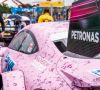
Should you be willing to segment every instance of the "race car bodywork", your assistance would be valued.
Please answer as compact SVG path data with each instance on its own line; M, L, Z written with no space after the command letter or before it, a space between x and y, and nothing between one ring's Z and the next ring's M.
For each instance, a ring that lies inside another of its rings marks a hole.
M47 23L28 25L30 26L25 27L24 29L15 36L8 48L2 47L1 50L1 56L3 57L1 61L2 61L2 66L1 64L2 70L1 76L2 74L3 88L5 90L12 90L12 87L15 88L19 87L19 85L12 84L14 83L19 83L17 82L16 82L16 78L20 77L20 74L22 75L23 75L22 81L23 81L23 84L21 84L20 85L24 86L22 85L24 84L25 89L23 89L24 90L43 90L41 89L46 90L44 89L51 90L55 89L59 90L69 88L69 86L66 86L66 84L64 80L60 76L57 72L55 66L56 68L56 64L58 61L63 55L63 54L59 52L59 51L54 44L53 41L56 41L62 39L66 39L67 38L68 30L65 28L68 28L69 24L68 22L53 22L46 24ZM5 68L7 64L5 61L6 55L8 55L8 53L11 58L12 59L10 60L15 62L14 68L13 66L13 71L5 72ZM26 50L22 48L19 50L18 49L17 47L19 46L20 48L20 45L18 45L21 42L22 45L22 41L23 43L22 47L24 44L26 45L24 48L29 44ZM6 78L5 79L6 75L8 78L8 76L11 77L12 81L15 77L15 79L13 83L9 80ZM18 74L14 76L13 75L12 73L16 72L17 73L16 69L17 70L19 70L18 73L21 72L22 72L22 74L20 73L18 77ZM25 42L20 38L26 39ZM62 36L63 34L63 38L58 36ZM32 35L31 37L28 35ZM54 83L52 86L52 82ZM22 90L22 89L18 88L20 89L18 90ZM26 37L27 35L27 38L24 38ZM23 79L23 77L24 78L24 82ZM16 46L14 47L11 46ZM34 45L34 50L33 48ZM55 52L57 51L58 53ZM33 42L34 40L34 44ZM16 45L15 43L16 41ZM10 48L14 48L12 49ZM16 50L18 50L17 52ZM21 63L20 61L21 59ZM25 37L24 36L25 34ZM29 38L31 39L28 39ZM59 56L60 55L62 56ZM19 81L20 83L20 80ZM16 86L13 86L14 85ZM26 42L26 44L25 43Z
M75 15L73 9L77 7L81 6L82 10L84 10L83 6L86 5L86 6L90 5L90 6L94 5L98 5L99 1L95 0L81 0L79 1L74 3L72 6L71 10L72 10L70 22L70 27L68 22L54 22L44 23L34 24L27 26L20 32L16 35L10 44L8 48L1 48L1 50L0 54L2 58L1 59L1 80L2 86L4 90L13 90L16 88L20 90L100 90L100 65L99 44L98 40L99 34L96 34L96 37L93 37L95 32L99 33L99 28L98 26L98 31L93 30L96 27L92 28L92 34L91 36L91 32L88 31L87 26L85 27L76 28L74 25L74 22L76 26L77 25L81 24L77 21L79 19L75 18L80 16L73 16ZM92 36L92 38L93 39L86 39L86 31L88 32L90 37ZM80 37L79 35L82 35L83 33L84 35ZM88 29L91 31L91 28ZM90 13L94 15L96 14ZM96 26L99 24L95 24ZM68 33L68 29L69 27L69 31ZM97 10L98 12L98 7ZM68 37L68 42L67 40ZM88 47L90 46L91 48Z

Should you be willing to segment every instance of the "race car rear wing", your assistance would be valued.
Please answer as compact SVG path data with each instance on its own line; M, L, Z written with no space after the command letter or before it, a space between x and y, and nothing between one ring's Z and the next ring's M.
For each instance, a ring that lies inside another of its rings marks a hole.
M100 0L78 0L78 1L73 3L71 9L70 8L71 12L70 21L69 30L67 47L68 51L70 51L77 54L89 57L93 57L100 53Z

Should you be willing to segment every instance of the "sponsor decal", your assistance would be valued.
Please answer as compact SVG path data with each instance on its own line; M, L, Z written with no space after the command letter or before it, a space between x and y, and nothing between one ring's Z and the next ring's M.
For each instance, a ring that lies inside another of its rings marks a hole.
M16 63L15 62L11 57L9 54L5 57L5 61L6 65L3 71L5 72L12 71L14 66L15 66Z
M73 39L85 41L97 43L99 43L99 32L93 32L79 31L71 31L71 39Z
M94 70L91 72L95 74L95 75L100 77L100 69L98 70Z

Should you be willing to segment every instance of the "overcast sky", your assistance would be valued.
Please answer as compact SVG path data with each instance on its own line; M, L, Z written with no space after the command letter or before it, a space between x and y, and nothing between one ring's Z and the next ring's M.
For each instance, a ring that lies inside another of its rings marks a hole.
M31 4L33 2L39 2L41 0L20 0L21 2L26 3L30 3ZM72 4L71 3L75 0L64 0L66 6L67 4L68 6ZM6 3L10 6L15 6L15 4L11 1L13 0L9 0L4 3ZM1 2L5 0L0 0L0 2ZM56 0L54 0L54 1L55 1ZM60 0L58 0L58 1L59 1Z

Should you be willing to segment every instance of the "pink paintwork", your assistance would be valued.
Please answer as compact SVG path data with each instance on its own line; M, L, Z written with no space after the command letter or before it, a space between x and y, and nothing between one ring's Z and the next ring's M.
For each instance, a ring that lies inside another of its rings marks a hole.
M14 90L13 88L14 88L14 84L12 83L17 83L18 85L17 89L14 89L17 90L38 90L42 89L45 90L88 90L87 87L89 87L90 89L91 86L96 87L100 87L100 77L91 72L95 69L100 69L100 60L94 59L82 59L66 56L60 52L51 40L50 37L51 35L59 33L68 32L69 24L68 22L49 22L51 23L46 23L32 24L24 28L25 29L31 30L34 35L38 43L39 49L40 50L35 53L31 54L26 54L7 48L4 50L5 48L2 48L1 52L0 50L0 55L1 55L5 56L8 52L11 57L16 63L15 67L14 67L13 71L9 72L2 72L3 81L4 89L5 90ZM19 78L14 81L13 81L14 79L13 75L15 75L16 78ZM96 88L98 89L93 89L96 90L100 90L100 88ZM5 58L2 58L2 64L4 59ZM1 65L1 67L5 67L3 66ZM21 74L21 78L20 80L20 76ZM41 88L40 89L36 89L39 88ZM9 74L12 73L14 74ZM79 88L76 87L81 87ZM5 53L3 52L5 51ZM22 77L23 75L23 79ZM9 85L9 89L8 87ZM67 39L67 36L66 37Z
M5 90L25 90L24 79L24 77L22 71L19 71L17 70L15 71L2 73L2 78L4 83L3 88Z

